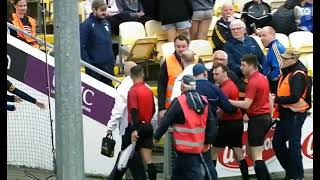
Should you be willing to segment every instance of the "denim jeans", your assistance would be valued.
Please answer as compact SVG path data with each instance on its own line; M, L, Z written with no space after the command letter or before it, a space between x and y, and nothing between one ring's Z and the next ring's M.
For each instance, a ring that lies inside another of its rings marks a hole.
M183 153L177 152L177 156L175 160L175 163L171 180L203 180L205 179L205 175L209 173L212 180L216 180L217 178L217 174L214 167L211 157L210 150L205 153L201 154L193 154Z
M275 131L273 138L273 148L277 158L282 166L285 170L289 178L296 179L303 179L304 173L302 161L301 148L301 129L308 113L304 113L292 113L292 115L280 117L280 121L277 123ZM285 146L287 141L289 141L289 147Z

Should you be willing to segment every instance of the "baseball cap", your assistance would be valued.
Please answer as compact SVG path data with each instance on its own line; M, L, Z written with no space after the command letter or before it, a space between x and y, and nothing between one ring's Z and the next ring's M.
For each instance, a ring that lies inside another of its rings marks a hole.
M191 85L192 86L196 85L196 80L194 76L192 75L184 75L180 81L185 84L187 85Z
M282 54L281 53L281 57L285 58L289 58L297 56L298 58L301 53L293 48L287 48L285 52Z
M194 64L193 71L193 75L196 76L197 76L205 72L205 71L209 71L207 69L203 64L199 63L195 65Z

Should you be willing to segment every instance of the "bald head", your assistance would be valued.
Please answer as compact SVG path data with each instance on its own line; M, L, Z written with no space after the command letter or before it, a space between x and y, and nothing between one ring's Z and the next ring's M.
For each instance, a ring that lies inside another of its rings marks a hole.
M270 26L266 26L264 27L259 31L259 35L263 45L265 46L263 47L268 47L271 42L276 38L276 33L275 29Z
M218 50L214 52L213 55L213 66L215 66L215 64L224 64L222 65L227 66L228 62L228 56L226 52L222 50Z
M231 18L233 21L234 10L233 5L229 3L224 3L222 6L221 10L222 18L227 21L231 21Z
M124 73L126 76L130 75L130 72L131 68L137 65L135 62L131 61L126 61L124 64Z
M187 65L195 63L194 53L193 51L188 49L189 50L185 50L182 54L181 58L184 66L186 67Z

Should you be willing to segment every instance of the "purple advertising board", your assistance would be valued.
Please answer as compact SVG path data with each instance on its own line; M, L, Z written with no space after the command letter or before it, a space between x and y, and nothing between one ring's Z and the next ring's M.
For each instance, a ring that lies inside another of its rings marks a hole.
M81 88L82 100L82 104L83 114L105 125L110 118L112 109L114 105L114 98L101 91L90 85L82 82ZM55 97L54 78L54 66L48 65L44 62L28 54L22 52L21 50L17 49L21 52L20 55L22 54L28 57L24 57L27 60L25 70L23 73L24 78L23 82L33 88L43 93L44 94L48 94L48 83L50 88L50 96L54 98ZM47 81L46 69L48 68L49 77Z

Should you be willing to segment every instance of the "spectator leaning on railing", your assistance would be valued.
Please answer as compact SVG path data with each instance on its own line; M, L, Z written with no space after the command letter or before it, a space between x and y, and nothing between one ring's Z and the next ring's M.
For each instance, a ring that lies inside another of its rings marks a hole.
M12 13L12 24L18 27L19 27L19 29L23 30L33 35L34 37L36 34L36 20L31 17L26 15L27 9L27 1L25 0L14 0L14 3L15 13ZM20 32L12 31L10 33L11 35L16 37L36 48L40 48L40 46L35 39L27 36Z

